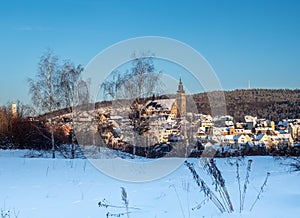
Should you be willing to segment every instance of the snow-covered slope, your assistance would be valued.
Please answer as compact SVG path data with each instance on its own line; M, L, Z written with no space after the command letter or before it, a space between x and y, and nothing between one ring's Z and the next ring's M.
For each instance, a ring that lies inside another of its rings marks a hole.
M205 199L204 194L199 189L194 181L190 172L184 164L168 175L152 182L136 183L125 182L114 179L97 170L87 159L76 159L72 160L62 159L30 158L22 158L21 151L0 151L0 209L4 212L9 210L10 217L27 218L57 218L76 217L80 218L91 217L115 217L111 214L119 214L123 217L127 217L125 208L117 208L124 206L121 196L121 187L125 188L129 202L129 218L143 218L168 217L172 218L183 217L272 217L300 217L300 191L299 187L300 174L287 172L287 168L271 157L251 157L253 161L248 187L245 199L245 210L239 214L239 195L236 171L236 166L229 164L229 159L217 159L217 165L221 170L235 210L232 214L225 213L221 214L212 202L208 200L200 209L192 209ZM189 162L195 163L196 170L209 186L213 189L212 181L198 165L198 159L188 159ZM271 173L270 177L262 195L251 212L249 210L255 199L265 179L267 171ZM247 158L240 164L240 175L243 186L246 170ZM116 207L98 207L100 201Z

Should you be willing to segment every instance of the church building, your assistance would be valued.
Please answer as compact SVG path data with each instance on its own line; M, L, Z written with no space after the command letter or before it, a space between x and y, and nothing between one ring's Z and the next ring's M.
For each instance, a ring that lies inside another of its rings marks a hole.
M181 78L180 79L176 95L176 99L163 99L151 100L146 103L143 109L143 110L147 115L160 114L168 114L172 119L181 118L185 118L186 116L186 95L183 86Z
M179 114L179 117L184 118L186 117L186 96L185 92L183 88L183 86L181 78L180 79L177 92L176 95L176 102Z

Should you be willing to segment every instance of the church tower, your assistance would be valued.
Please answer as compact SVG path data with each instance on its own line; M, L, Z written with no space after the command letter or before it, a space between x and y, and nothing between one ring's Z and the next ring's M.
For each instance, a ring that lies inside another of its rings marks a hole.
M176 95L176 102L178 109L179 113L179 117L183 117L182 118L186 117L186 97L185 90L184 92L182 81L180 76L180 79L177 92Z

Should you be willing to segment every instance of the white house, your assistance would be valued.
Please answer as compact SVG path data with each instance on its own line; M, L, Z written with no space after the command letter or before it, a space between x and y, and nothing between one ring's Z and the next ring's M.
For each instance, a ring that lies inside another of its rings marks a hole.
M240 144L238 145L245 144L248 142L251 142L252 141L250 137L247 135L241 134L237 134L239 135L236 135L233 137L235 144Z

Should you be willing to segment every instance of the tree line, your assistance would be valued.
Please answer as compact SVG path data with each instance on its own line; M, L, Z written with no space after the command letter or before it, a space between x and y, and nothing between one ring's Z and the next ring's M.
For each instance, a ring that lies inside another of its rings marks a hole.
M84 68L80 65L75 65L72 61L68 60L59 61L58 56L54 55L52 51L50 49L42 55L38 64L38 69L35 78L28 79L29 87L29 92L33 106L36 110L38 114L46 114L45 118L50 130L52 157L55 158L55 135L54 128L55 124L53 121L52 113L60 109L65 108L69 109L69 114L74 106L77 87L84 85L86 86L86 81L82 80L81 74ZM75 139L74 131L71 132L72 146L72 156L74 159ZM73 120L72 122L71 121L73 127Z
M244 116L247 115L257 116L258 118L262 118L269 119L273 121L277 122L283 119L294 119L299 118L300 110L300 90L298 89L293 90L289 89L251 89L247 90L242 90L224 91L226 102L226 110L228 114L234 117L235 121L239 122L244 121ZM196 105L199 112L202 113L210 114L210 106L208 97L206 93L193 94L193 99Z
M72 108L74 104L76 89L79 85L86 85L86 81L82 80L81 74L83 71L83 66L74 64L71 60L62 60L50 50L47 50L40 58L37 71L34 78L28 78L29 93L32 104L31 106L24 105L19 101L17 105L17 113L13 114L10 103L0 108L0 144L2 147L25 148L52 149L52 156L55 157L55 148L59 142L68 141L65 139L60 140L60 134L54 132L53 112L62 109L66 109L68 113L72 112ZM72 145L74 143L74 135L71 136ZM37 117L42 114L44 114L44 116ZM74 148L72 146L72 154Z
M77 103L74 99L84 99L79 103L84 104L89 104L89 93L82 93L82 90L89 92L88 88L82 89L79 87L89 87L88 82L82 79L83 66L74 64L71 60L62 60L49 49L40 57L37 70L34 78L28 78L29 93L32 105L28 107L28 114L18 112L13 116L10 102L7 106L0 107L0 145L4 148L18 148L51 149L53 158L55 158L55 152L59 147L61 143L67 143L72 145L71 153L74 158L76 140L74 131L70 131L70 135L67 139L63 134L56 130L57 124L53 117L69 113L72 114L72 109ZM110 104L111 100L120 101L127 99L132 99L127 106L130 110L129 117L137 135L141 135L143 131L141 130L145 123L141 116L139 104L145 99L160 92L160 72L156 72L153 61L150 53L142 53L138 55L134 53L132 56L131 67L125 71L114 70L110 75L102 84L100 88L103 95L103 100ZM74 119L69 119L68 123L74 130ZM19 103L18 110L23 110L26 106ZM96 102L95 109L100 105ZM119 105L115 105L116 109Z
M88 82L82 79L83 66L74 64L71 60L62 60L49 49L40 58L35 77L28 79L29 93L31 98L32 106L25 105L17 101L17 113L13 114L11 106L12 102L0 108L0 146L3 148L25 148L48 149L52 149L52 156L55 157L55 151L59 146L60 143L68 143L72 145L72 157L74 157L75 145L76 141L74 131L71 131L69 138L54 129L56 124L52 118L58 114L72 113L72 108L76 103L74 94L81 95L89 104L88 93L79 93L77 88L83 86L88 87ZM134 54L131 63L131 67L125 72L121 72L117 70L113 71L100 87L103 95L102 103L96 103L96 108L103 104L111 106L113 101L115 109L118 109L117 101L123 106L128 103L129 115L134 132L135 144L148 128L148 121L141 116L141 110L140 105L145 99L156 98L162 98L162 85L160 80L161 72L156 71L152 58L147 54L142 54L138 55ZM262 118L270 119L276 122L285 118L298 118L300 110L300 90L278 89L279 90L261 89L252 89L248 90L244 90L224 91L225 94L227 114L232 115L236 121L243 121L245 115L250 115ZM210 114L210 106L207 92L186 96L193 99L199 113ZM73 123L72 118L70 123L73 129Z

